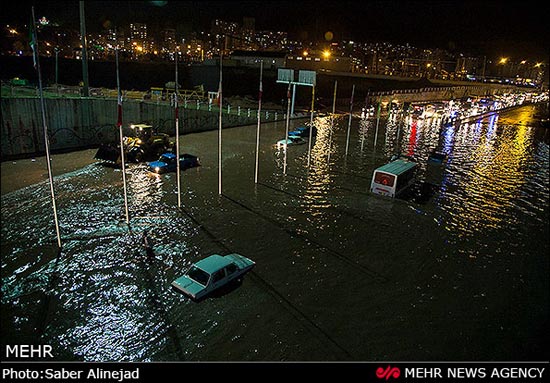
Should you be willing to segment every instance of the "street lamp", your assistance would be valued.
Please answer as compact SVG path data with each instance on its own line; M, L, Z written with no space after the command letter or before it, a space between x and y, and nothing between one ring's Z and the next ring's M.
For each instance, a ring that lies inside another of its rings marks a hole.
M54 48L55 56L55 81L56 87L58 84L58 57L59 49L57 46Z

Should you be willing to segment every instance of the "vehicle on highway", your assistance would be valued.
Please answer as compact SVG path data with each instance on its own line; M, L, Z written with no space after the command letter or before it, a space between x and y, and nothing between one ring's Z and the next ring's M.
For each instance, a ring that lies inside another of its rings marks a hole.
M310 127L306 126L299 126L301 127L297 127L294 131L289 132L289 136L300 137L305 138L309 138L310 131ZM313 126L312 137L317 135L317 129Z
M429 156L428 159L428 163L431 164L440 165L445 163L447 159L447 155L443 152L439 151L432 151Z
M396 197L410 187L415 183L415 174L418 164L414 161L404 156L400 156L400 157L374 170L370 191L376 194L392 197Z
M148 163L148 170L155 173L160 174L169 172L173 172L177 171L176 154L169 152L161 155L158 160ZM189 154L185 153L185 154L180 155L180 170L184 170L195 167L200 166L200 159L196 156Z
M290 134L287 140L283 139L279 140L276 145L278 149L282 148L286 148L286 146L305 144L306 142L303 138L296 136L292 136Z
M125 162L141 162L151 160L168 151L173 150L174 143L170 141L168 135L154 130L153 126L146 124L131 124L130 128L131 134L123 136L123 145ZM121 161L120 141L100 145L94 158L104 161L120 165Z
M255 262L239 254L233 253L223 256L214 254L191 265L186 273L172 282L171 284L174 288L195 300L201 300L214 291L238 279L254 267Z

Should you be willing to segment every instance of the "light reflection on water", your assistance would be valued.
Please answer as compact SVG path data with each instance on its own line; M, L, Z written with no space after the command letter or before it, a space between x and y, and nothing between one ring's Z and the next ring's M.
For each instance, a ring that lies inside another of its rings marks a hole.
M454 155L445 179L445 187L448 191L438 199L447 199L453 203L442 205L442 210L448 217L448 229L467 235L487 229L498 229L511 224L518 224L516 210L521 210L518 201L525 189L528 178L533 177L528 166L533 154L531 127L506 127L497 138L494 133L499 128L493 123L483 127L479 124L461 127L457 134L461 135L460 157ZM455 192L448 190L451 184Z
M58 260L50 245L54 244L48 192L45 182L2 196L2 305L13 318L12 333L36 336L61 348L60 358L96 361L201 360L310 360L337 359L334 342L358 360L413 358L418 354L427 359L444 354L444 360L491 356L493 348L475 340L467 318L472 317L484 324L504 309L496 304L511 295L526 313L533 307L521 300L526 263L547 247L549 145L537 138L536 129L522 119L520 124L502 125L498 115L452 127L442 127L440 119L419 119L394 115L381 120L375 149L374 143L376 119L353 120L349 157L344 156L347 118L316 117L318 135L312 147L311 169L307 170L307 144L288 148L288 176L282 177L282 152L272 146L284 133L284 123L263 129L260 175L263 184L251 193L253 152L243 152L242 141L251 138L250 127L228 129L224 134L228 158L224 163L224 181L228 196L242 203L241 207L217 195L216 151L216 136L210 131L184 138L202 150L203 170L184 173L184 213L176 212L176 174L155 176L145 171L145 164L130 165L127 170L131 231L125 226L121 171L95 165L55 178L64 248ZM169 283L205 254L225 251L221 244L250 256L258 262L255 277L246 277L243 286L222 297L196 304L171 290ZM433 197L424 203L385 199L368 193L372 171L396 153L408 154L419 162L419 181L433 185ZM426 313L435 314L428 320L436 331L444 332L451 326L468 337L439 345L426 329ZM505 271L493 282L484 278L486 263L461 264L462 258L473 259L480 255L501 259L492 266ZM147 229L155 251L155 258L147 261L141 243L141 234ZM426 164L432 150L441 150L449 157L441 167ZM494 342L519 331L502 321L503 330L487 333ZM501 354L516 359L514 337ZM548 279L542 266L540 275L531 280L534 289ZM394 346L396 335L377 326L378 322L397 332L403 344ZM510 286L500 296L492 286ZM509 256L526 256L515 265ZM381 275L386 283L374 282L373 275Z
M319 217L323 217L323 209L330 206L330 202L327 198L332 182L332 177L329 168L329 164L327 158L327 152L330 146L330 138L331 122L327 119L315 118L314 123L317 128L317 137L311 151L311 171L307 173L307 183L303 199L301 199L304 214L311 214L313 218Z

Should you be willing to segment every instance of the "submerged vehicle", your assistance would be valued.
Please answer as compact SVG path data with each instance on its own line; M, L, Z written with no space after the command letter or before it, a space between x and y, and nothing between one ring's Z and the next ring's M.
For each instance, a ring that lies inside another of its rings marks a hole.
M161 155L158 160L148 163L148 170L155 173L159 174L169 172L173 172L177 171L176 154L169 152ZM200 166L200 161L198 157L190 154L185 153L180 156L180 170L184 170L190 168Z
M446 162L447 156L446 154L440 151L432 151L429 156L428 159L428 163L439 165L440 165Z
M132 131L132 135L123 137L123 143L125 162L136 162L149 161L157 158L163 153L171 151L174 145L169 139L169 135L162 133L156 133L151 125L143 124L130 125ZM121 164L121 156L120 143L105 144L101 145L93 158L110 162L117 164Z
M288 133L289 136L308 138L310 134L310 130L311 128L307 126L300 126L295 129L295 130ZM317 135L317 131L316 127L313 127L313 131L311 133L313 138Z
M277 148L280 149L281 147L286 148L286 146L297 145L305 144L306 142L304 139L298 136L293 136L289 134L288 138L287 140L283 139L279 140L276 144Z
M199 300L216 290L239 278L254 267L255 262L239 254L234 253L223 256L214 254L193 264L184 275L174 280L171 284L174 288L195 300Z
M376 194L392 197L396 197L414 184L415 180L415 174L418 164L407 157L400 157L374 170L373 177L371 183L370 191Z

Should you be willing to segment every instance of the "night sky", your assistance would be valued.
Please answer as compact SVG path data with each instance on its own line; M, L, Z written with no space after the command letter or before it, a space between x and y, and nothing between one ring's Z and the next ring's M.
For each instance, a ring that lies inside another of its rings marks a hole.
M441 48L449 51L499 56L503 55L519 59L535 59L548 61L547 24L547 15L542 2L529 0L519 2L501 1L389 1L391 0L336 1L85 1L87 31L99 31L103 26L126 25L131 21L147 23L151 28L172 27L183 33L210 29L210 21L216 18L242 23L242 17L255 17L257 30L275 30L288 31L291 38L323 41L326 31L334 32L334 40L355 40L365 42L386 41L394 43L406 43L423 48ZM45 16L51 20L71 24L78 28L79 16L78 1L13 1L9 3L3 3L1 16L3 23L16 22L25 23L29 21L31 5L35 5L36 17Z

